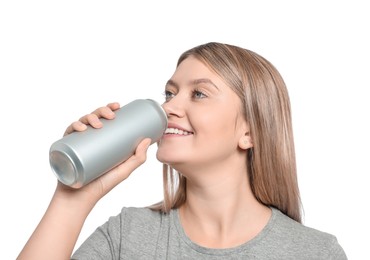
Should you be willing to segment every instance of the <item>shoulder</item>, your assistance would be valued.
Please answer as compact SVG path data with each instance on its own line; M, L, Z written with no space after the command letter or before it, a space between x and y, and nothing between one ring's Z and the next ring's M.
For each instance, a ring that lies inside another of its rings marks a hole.
M124 207L119 214L111 217L92 234L90 236L75 253L73 259L110 259L122 257L124 255L128 257L128 259L136 259L138 251L142 255L146 255L146 259L153 259L152 255L155 250L156 242L160 231L163 225L164 214L152 210L148 208L144 208Z
M157 231L163 224L168 217L166 214L143 207L144 208L136 207L123 207L120 213L114 216L109 217L108 221L97 229L105 230L111 234L116 234L117 238L123 234L134 233L138 231L144 234L149 232L153 232Z
M298 241L302 240L314 242L315 241L319 242L320 241L330 241L336 239L333 235L313 228L306 226L292 219L281 212L279 210L273 209L274 213L275 221L275 230L278 232L283 232L287 235L289 235L291 239Z
M141 232L143 234L154 233L159 232L159 230L165 226L169 225L169 216L171 213L167 214L147 208L143 207L125 207L121 209L120 218L121 226L124 232L137 231Z
M274 225L270 232L272 232L275 238L279 238L284 247L293 251L305 252L320 259L324 256L328 257L325 259L331 259L331 257L336 256L340 259L346 259L343 249L339 244L336 237L332 234L309 227L295 221L282 213L278 209L273 209Z
M154 222L161 221L163 217L166 217L166 214L163 213L158 211L155 211L149 208L141 207L123 207L121 211L121 218L126 222L136 222L141 223Z

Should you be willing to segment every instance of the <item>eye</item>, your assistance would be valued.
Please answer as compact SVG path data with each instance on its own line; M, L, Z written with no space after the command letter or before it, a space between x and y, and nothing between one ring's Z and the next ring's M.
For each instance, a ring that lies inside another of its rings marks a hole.
M168 90L165 90L163 94L165 96L165 100L167 101L174 97L175 94L172 92Z
M194 91L193 89L192 96L196 99L200 99L208 97L201 91L197 89L195 89Z

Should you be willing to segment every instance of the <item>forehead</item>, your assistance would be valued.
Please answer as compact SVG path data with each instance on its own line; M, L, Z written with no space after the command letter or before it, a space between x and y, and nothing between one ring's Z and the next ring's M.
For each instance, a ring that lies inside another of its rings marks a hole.
M170 80L180 83L184 83L187 81L193 81L199 79L208 79L212 81L215 85L220 86L226 86L226 84L222 78L207 65L205 63L194 57L190 56L181 62L175 71Z

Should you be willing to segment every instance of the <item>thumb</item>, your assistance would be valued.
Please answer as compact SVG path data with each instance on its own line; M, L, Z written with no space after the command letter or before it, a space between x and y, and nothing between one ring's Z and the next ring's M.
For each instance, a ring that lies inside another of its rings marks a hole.
M116 167L106 174L99 178L101 187L102 195L103 196L121 182L127 178L128 178L131 173L138 167L146 161L147 154L146 153L151 143L151 139L147 138L140 142L136 149L134 154L128 159L124 162Z
M142 140L136 148L135 152L132 157L127 160L131 161L130 160L134 162L132 163L136 163L138 164L134 169L138 166L146 161L146 154L150 145L152 141L150 138L144 138L146 139Z
M127 164L130 164L132 168L133 169L137 168L140 165L146 161L147 153L147 151L151 143L151 139L150 138L146 138L140 142L137 147L133 155L127 160Z
M135 151L134 156L139 158L139 160L142 159L143 161L143 163L146 159L146 153L151 143L151 139L150 138L146 138L140 142Z
M146 138L140 142L137 147L133 155L129 158L122 164L117 168L125 168L124 172L125 171L127 171L131 172L146 161L147 155L147 151L151 143L151 139L150 138Z

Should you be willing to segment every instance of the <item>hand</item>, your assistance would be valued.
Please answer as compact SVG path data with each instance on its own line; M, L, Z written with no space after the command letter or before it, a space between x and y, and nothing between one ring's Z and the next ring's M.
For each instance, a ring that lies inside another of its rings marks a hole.
M107 173L86 185L78 189L74 189L65 185L58 181L57 187L53 197L43 217L17 258L18 259L69 259L71 255L85 220L97 201L117 185L124 180L140 165L145 162L147 149L151 141L150 139L144 139L138 146L134 154L130 158ZM65 134L66 135L75 131L84 131L88 125L97 128L104 127L99 118L112 119L115 117L114 111L121 106L117 103L111 103L104 107L98 108L90 114L84 116L78 121L73 123L66 129Z
M94 204L102 197L115 187L117 185L124 180L139 166L146 161L146 152L151 142L152 141L148 138L140 142L136 149L135 153L127 160L110 171L88 184L78 189L74 189L64 185L58 181L57 193L70 196L72 193L75 200L78 193L83 196ZM82 117L77 121L68 126L64 134L67 135L75 131L83 131L87 129L87 125L96 128L100 128L104 126L100 118L109 119L114 119L115 115L114 111L120 108L119 103L115 102L107 105L107 106L98 108L91 113Z
M90 125L95 128L99 128L103 127L103 123L98 119L102 118L109 119L114 119L115 115L114 111L120 108L120 104L117 102L113 102L104 107L101 107L93 111L93 112L82 117L77 121L74 122L70 125L69 125L65 131L64 136L71 133L75 131L79 131L77 132L83 131L87 129L87 125Z

